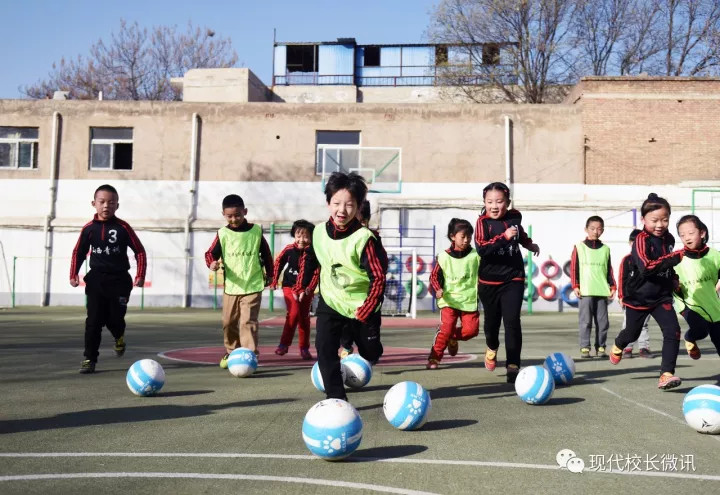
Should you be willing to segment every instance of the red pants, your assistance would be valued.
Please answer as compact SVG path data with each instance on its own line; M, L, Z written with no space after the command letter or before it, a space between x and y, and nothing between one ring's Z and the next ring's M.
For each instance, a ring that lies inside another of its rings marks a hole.
M447 307L441 309L441 321L433 343L429 358L437 360L441 360L448 343L451 338L458 340L467 341L478 335L479 331L479 311L466 312ZM461 328L456 328L458 317L461 322Z
M310 332L310 308L313 297L305 296L300 303L296 299L291 287L282 287L283 293L287 310L286 320L280 340L280 344L290 348L294 336L296 327L298 327L299 339L299 348L309 348Z

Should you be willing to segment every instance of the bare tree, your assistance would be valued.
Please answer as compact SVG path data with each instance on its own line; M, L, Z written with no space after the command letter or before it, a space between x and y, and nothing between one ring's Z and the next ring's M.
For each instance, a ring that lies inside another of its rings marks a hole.
M663 49L665 54L664 62L661 74L669 76L678 76L682 75L691 76L715 73L720 65L720 47L717 42L720 31L720 2L716 0L664 0L661 2L662 30L660 36L664 35Z
M601 76L606 75L609 69L612 70L612 62L619 44L626 35L631 18L630 13L635 0L580 0L573 22L575 39L579 58L584 62L581 66L583 73Z
M618 52L617 73L624 75L638 74L644 72L657 73L657 56L662 50L662 44L657 35L660 24L660 4L662 0L635 0L629 12L625 32L620 41Z
M429 34L434 41L440 43L461 43L467 53L468 60L464 67L449 63L443 72L447 84L456 81L455 85L471 100L481 102L488 101L488 86L495 89L496 98L511 102L542 103L562 97L562 86L573 79L575 59L570 41L571 23L577 0L442 0L433 12ZM500 48L496 57L488 57L488 46ZM479 84L480 80L486 83L485 87Z
M56 90L69 91L74 99L96 99L102 90L104 98L123 100L178 100L182 95L170 86L170 78L182 76L187 70L194 68L222 68L235 66L238 59L229 38L216 37L215 32L209 29L196 27L189 23L185 32L178 32L177 26L160 26L149 29L140 27L137 22L129 24L122 19L119 32L112 34L108 43L101 39L93 44L87 57L79 56L74 60L61 59L60 64L54 64L48 78L33 85L19 88L29 98L45 98Z

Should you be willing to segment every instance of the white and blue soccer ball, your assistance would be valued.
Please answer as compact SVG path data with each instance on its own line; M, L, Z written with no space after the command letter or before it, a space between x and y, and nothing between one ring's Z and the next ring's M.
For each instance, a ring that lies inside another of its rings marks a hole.
M424 389L420 384L410 381L406 381L394 385L385 395L383 406L383 410L386 418L391 425L396 428L402 430L416 430L421 428L426 422L431 409L431 400L429 392Z
M311 371L311 380L313 385L317 390L321 392L325 392L324 382L321 374L319 366L319 362L316 362L313 367ZM341 363L341 371L342 377L344 384L346 381L346 370L345 366Z
M250 349L241 347L234 350L230 353L228 360L228 369L231 374L236 377L247 377L253 374L257 370L258 363L256 354Z
M555 390L555 383L549 371L542 366L537 365L527 367L521 370L516 378L515 389L520 399L529 404L534 405L543 404L550 400Z
M165 374L161 365L157 362L151 359L144 359L134 363L127 372L126 381L128 387L132 393L138 396L151 396L156 394L163 388L165 381Z
M372 377L372 366L369 361L368 361L358 354L351 354L341 361L341 363L345 371L344 383L349 387L357 389L362 387L368 384Z
M685 419L689 426L701 433L710 434L720 434L720 386L707 384L695 387L686 395L683 401L683 411Z
M545 359L544 366L550 373L554 380L556 385L570 384L575 375L575 364L572 358L567 354L560 352L556 352L551 354Z
M361 442L363 434L363 422L356 409L348 402L338 399L326 399L315 404L306 414L302 428L302 434L304 442L312 454L329 461L334 461L342 459L350 455L357 449Z

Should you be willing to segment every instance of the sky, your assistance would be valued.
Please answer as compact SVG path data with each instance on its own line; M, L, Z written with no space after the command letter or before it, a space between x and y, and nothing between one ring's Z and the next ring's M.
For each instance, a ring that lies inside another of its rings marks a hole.
M331 41L341 37L354 37L359 44L422 43L429 21L429 13L438 0L267 0L252 1L244 0L129 0L106 2L83 0L29 0L25 2L3 2L1 13L0 46L4 46L0 76L0 99L22 98L18 87L44 79L61 57L71 58L87 54L91 45L100 38L109 39L112 32L118 30L121 18L149 27L156 25L177 25L183 31L189 20L195 25L211 27L219 35L230 37L239 58L238 65L249 68L267 84L271 83L273 28L277 29L277 41Z

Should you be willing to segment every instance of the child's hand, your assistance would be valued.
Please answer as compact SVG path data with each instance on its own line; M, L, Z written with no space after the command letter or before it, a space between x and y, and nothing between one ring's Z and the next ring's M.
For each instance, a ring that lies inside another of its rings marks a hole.
M578 288L574 288L573 291L575 295L578 299L581 298L581 294L579 286Z
M210 264L209 269L213 271L217 271L219 268L219 261L214 261Z
M440 290L436 291L436 298L438 299L442 298L443 294L444 293L442 289L438 289Z
M277 290L277 285L271 284L269 286L270 291L271 290Z
M294 296L297 302L302 302L306 296L305 291L304 291L300 293L294 293Z
M142 288L144 286L145 280L141 278L142 279L136 279L133 286Z
M616 291L614 290L612 290L610 296L609 294L609 299L611 299L611 300L615 297Z
M511 226L506 230L504 234L507 240L510 240L517 236L518 232L518 228L515 226Z
M540 249L538 245L534 243L529 246L528 250L533 253L536 257L539 256L540 252Z
M78 287L79 285L79 276L76 275L76 276L70 278L70 285L73 287Z

